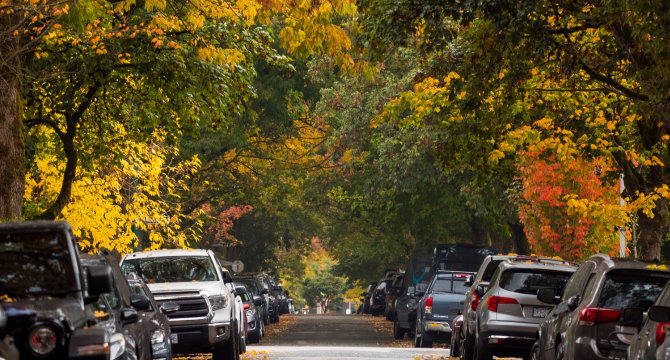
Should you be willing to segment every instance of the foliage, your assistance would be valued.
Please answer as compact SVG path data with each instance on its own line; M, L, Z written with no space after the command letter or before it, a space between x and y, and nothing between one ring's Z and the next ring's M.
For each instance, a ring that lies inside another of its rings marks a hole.
M130 142L122 144L123 157L118 165L99 166L97 174L93 175L80 172L73 186L71 200L57 219L69 221L82 249L89 251L106 248L124 253L130 252L136 240L135 230L147 231L151 249L157 249L165 246L186 247L189 240L198 236L202 224L198 221L187 227L182 226L185 219L175 201L178 197L177 193L186 187L180 178L189 177L201 167L197 157L174 164L168 160L178 149L165 143L166 132L159 130L153 133L149 144ZM25 206L28 215L43 211L57 195L65 165L54 154L58 147L52 143L42 143L39 154L35 159L35 171L27 175L26 184ZM47 132L51 130L45 129L39 132Z
M307 263L306 275L302 282L301 294L310 306L320 305L322 309L330 309L330 305L343 300L343 295L349 288L346 278L336 276L334 270L335 262L327 256Z
M216 243L225 243L233 246L237 244L238 240L230 233L233 229L234 225L233 221L238 219L245 214L253 210L252 206L246 205L241 206L234 206L228 207L220 211L219 213L212 216L214 218L213 223L209 228L208 231ZM208 214L210 210L209 204L204 204L202 211L206 214ZM223 201L220 205L226 205Z
M582 261L594 253L605 253L615 256L619 246L618 234L611 229L624 224L619 211L612 212L579 212L572 209L564 202L564 197L573 194L590 201L600 201L618 207L618 187L602 183L598 177L598 173L610 171L611 164L605 159L596 159L591 161L578 157L569 162L556 162L556 155L549 151L523 151L519 156L519 180L522 184L522 189L519 195L519 217L524 225L533 252L540 255L552 257L556 256Z

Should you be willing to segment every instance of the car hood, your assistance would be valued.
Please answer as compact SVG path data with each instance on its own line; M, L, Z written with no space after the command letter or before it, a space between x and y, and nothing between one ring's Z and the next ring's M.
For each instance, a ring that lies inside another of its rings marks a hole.
M222 290L227 294L231 294L229 290L222 281L206 281L204 282L187 282L165 283L156 283L148 284L149 290L155 295L176 292L174 293L183 292L197 292L202 291L206 292L208 296L216 296L221 294Z
M36 311L36 320L49 320L61 322L71 330L82 326L86 319L86 314L79 300L72 298L56 298L54 299L45 299L26 301L20 300L15 303L7 303L3 304L3 308L7 311L12 308L14 304L19 307Z

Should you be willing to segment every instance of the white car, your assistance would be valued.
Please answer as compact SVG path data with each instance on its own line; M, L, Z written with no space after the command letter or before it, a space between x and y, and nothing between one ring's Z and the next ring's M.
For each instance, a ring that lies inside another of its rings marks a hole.
M240 320L241 306L237 305L236 297L228 284L232 284L232 279L219 264L211 250L174 250L148 251L125 255L120 263L125 274L133 272L145 280L160 307L165 302L174 302L180 305L180 310L169 315L173 352L181 354L196 353L213 353L213 360L233 359L237 358L241 343L243 331Z

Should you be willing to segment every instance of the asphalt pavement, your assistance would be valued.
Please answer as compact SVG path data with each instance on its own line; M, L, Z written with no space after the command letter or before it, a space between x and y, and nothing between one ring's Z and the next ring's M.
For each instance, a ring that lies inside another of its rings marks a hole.
M433 359L448 358L449 350L445 349L422 349L389 347L393 340L390 335L375 331L373 325L362 316L348 315L297 315L297 321L288 331L284 331L264 340L262 346L248 346L249 358L288 359L394 359Z

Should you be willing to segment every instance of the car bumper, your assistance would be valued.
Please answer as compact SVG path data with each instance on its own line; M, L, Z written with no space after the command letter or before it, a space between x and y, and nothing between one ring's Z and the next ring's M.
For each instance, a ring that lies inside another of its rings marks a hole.
M531 323L522 323L506 322L490 321L480 329L479 335L484 345L488 347L507 348L525 348L530 349L537 339L537 332L539 328L539 324Z
M181 353L185 350L196 349L212 349L220 346L230 338L231 330L231 326L229 322L191 325L170 325L172 335L177 335L177 343L171 344L175 352Z
M170 339L166 339L164 343L152 344L152 358L156 360L160 360L165 359L165 360L172 359L172 352L171 348Z
M435 321L425 321L425 325L424 326L426 331L437 332L452 333L451 323L447 322Z

